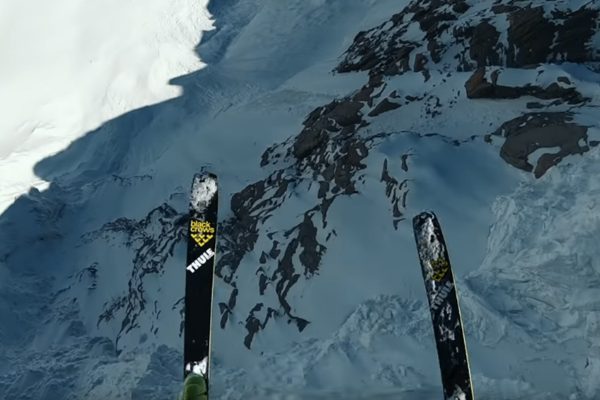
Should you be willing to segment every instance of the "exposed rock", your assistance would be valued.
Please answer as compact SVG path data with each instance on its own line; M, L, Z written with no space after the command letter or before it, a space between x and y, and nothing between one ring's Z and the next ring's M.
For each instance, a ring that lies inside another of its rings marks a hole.
M378 55L377 55L373 46L371 46L371 38L368 36L366 31L361 31L354 37L354 52L358 59L357 62L344 61L337 66L336 70L341 73L355 70L369 70L377 65L380 61Z
M415 72L419 72L425 69L426 63L427 65L428 60L425 54L421 53L418 53L415 57L415 59L413 69Z
M452 6L452 10L457 13L465 13L470 7L465 1L461 0L457 1L456 0Z
M348 56L339 64L336 70L341 73L355 71L370 71L374 75L394 75L409 70L409 59L411 52L420 44L409 41L399 39L388 42L384 44L386 38L382 35L375 36L372 32L363 32L356 36L354 42L349 51L352 52L352 57ZM375 50L379 44L385 47L385 58Z
M540 177L551 167L559 162L566 156L572 154L582 154L590 149L587 144L587 128L572 122L572 114L559 112L557 113L530 113L514 119L503 124L494 134L507 138L500 151L501 157L507 162L515 167L528 172L533 171L536 178ZM559 147L559 151L555 153L546 153L540 157L535 167L528 160L529 155L540 148L554 148ZM580 146L581 139L585 142L586 146Z
M519 6L508 4L495 4L491 7L491 11L495 14L504 14L509 13L515 11L519 9Z
M456 63L455 68L459 71L470 71L476 68L493 65L523 68L532 65L549 62L589 62L600 61L600 54L592 40L598 21L598 10L582 7L575 11L570 10L567 4L556 4L552 16L545 15L542 7L531 7L527 2L522 5L494 5L489 9L466 16L462 14L468 5L464 2L451 2L436 0L425 2L414 0L405 9L378 27L359 33L336 70L340 72L359 71L369 71L370 75L395 75L407 72L410 56L415 59L414 71L423 68L421 56L435 63L440 63L444 54L455 54ZM509 23L506 41L500 43L500 30L505 28L499 25L499 14L504 14ZM426 39L423 44L412 41L413 23L417 22ZM431 71L435 67L430 64L427 69Z
M588 46L598 24L599 11L590 9L581 8L572 12L556 12L553 17L559 19L555 24L555 28L557 32L556 39L556 43L552 50L552 60L575 62L580 63L588 61L598 61L599 52L593 53L593 47Z
M539 109L544 108L544 105L538 102L529 102L525 104L528 109Z
M421 110L433 117L441 113L442 100L430 92L408 95L397 90L385 97L387 85L394 85L386 77L413 71L423 73L427 81L435 72L443 84L453 71L475 71L466 85L469 98L514 98L526 95L563 102L577 103L586 100L563 79L542 87L534 85L508 86L502 82L500 70L486 72L485 66L510 64L522 68L537 67L540 59L551 61L565 58L554 42L548 44L532 33L535 27L545 27L560 35L561 25L575 18L572 14L559 15L556 23L532 8L496 5L493 9L464 15L472 2L435 0L425 2L414 0L406 8L378 27L358 33L336 70L340 72L369 71L369 82L350 95L314 109L303 122L303 129L297 136L271 146L262 154L261 165L279 169L232 196L231 206L234 217L222 223L217 272L232 288L228 301L220 304L221 326L225 327L236 306L237 290L237 270L246 254L253 252L260 256L254 267L257 294L262 301L250 305L246 315L235 317L245 323L247 333L244 343L249 348L257 334L268 326L271 319L284 319L301 331L311 322L296 313L289 294L296 285L319 274L325 246L317 240L317 232L326 230L328 210L339 196L350 196L358 193L375 136L388 134L383 132L366 138L364 112L373 118L412 101L420 101ZM570 138L579 135L581 127L564 120L548 117L550 122L536 124L536 114L530 114L531 118L505 124L496 134L506 134L501 156L517 167L533 171L540 176L565 155L578 151ZM314 202L287 231L277 230L264 232L265 222L274 215L287 199L299 196L298 190L306 191L303 196L312 196ZM403 218L409 182L393 176L386 159L380 177L391 205L394 229ZM528 156L539 147L561 147L560 153L540 157L535 167L528 163ZM495 13L505 14L511 25L510 41L502 33ZM460 140L434 133L415 133L419 137L436 137L455 146L475 138ZM407 154L403 154L398 170L408 171ZM326 242L336 236L335 230L323 233ZM595 57L594 48L584 52L589 61ZM415 29L423 32L424 40L415 39ZM580 18L596 19L595 14L583 13ZM582 43L588 43L592 35L583 36ZM549 133L545 138L537 129ZM454 61L445 55L456 56Z
M293 149L293 153L295 157L300 159L305 157L309 155L313 150L321 145L326 141L328 136L325 130L319 129L309 128L305 128L296 138Z
M293 147L293 154L296 158L301 159L307 156L316 148L322 145L329 138L329 132L342 132L344 128L349 128L344 132L353 132L357 125L362 122L362 116L360 111L363 106L363 102L349 100L333 101L325 106L318 108L312 112L304 123L305 127L296 138Z
M397 231L399 222L405 219L403 211L406 209L406 197L408 193L407 179L404 179L400 184L397 179L391 176L388 169L388 161L386 158L384 161L382 173L380 181L385 183L385 193L390 201L392 209L393 225Z
M305 214L303 222L299 226L298 239L302 250L299 255L299 259L304 267L305 269L305 275L312 275L317 272L323 254L326 248L317 242L317 229L308 214Z
M524 8L509 13L509 20L510 24L508 32L509 45L507 62L507 66L521 66L547 62L551 61L558 62L564 61L575 62L593 61L599 58L586 45L592 37L598 16L598 10L580 9L573 12L554 12L553 21L545 18L542 7Z
M517 67L530 64L544 63L548 61L552 46L554 29L553 23L544 17L542 7L524 8L511 12L508 17L509 19L508 38L509 44L507 52L507 66L512 67Z
M498 53L497 44L500 34L493 25L486 21L483 21L473 28L470 44L469 54L471 59L476 63L476 67L481 67L489 65L499 65L501 61L500 57Z
M498 70L493 71L492 76L492 82L488 82L485 77L486 68L478 68L472 75L465 84L467 97L473 99L481 98L496 99L511 99L529 95L535 97L542 99L561 99L570 104L575 104L582 103L587 100L574 88L563 88L556 81L544 88L528 84L522 87L516 86L508 86L496 84L499 74Z
M114 174L112 176L113 181L117 182L120 186L129 187L130 187L139 182L144 181L149 181L153 179L153 177L152 176L147 174L143 175L136 176L124 177Z
M457 15L439 10L440 6L444 5L448 2L437 0L431 0L424 8L419 4L414 4L415 17L418 21L422 30L425 32L425 36L428 41L427 46L431 59L436 63L440 62L443 48L439 40L443 32L452 26L448 21L457 21ZM412 9L409 5L408 9ZM433 11L438 10L438 12Z
M227 303L222 303L224 302L219 303L219 307L221 315L220 325L223 330L229 317L235 307L237 299L237 296L239 292L234 283L233 285L234 289L231 293ZM263 293L264 289L263 290L261 286L261 294Z
M276 209L280 207L285 198L289 196L289 188L292 183L290 179L284 177L284 170L278 170L266 179L248 186L240 192L233 195L231 205L235 218L223 222L220 228L221 245L218 250L220 255L214 272L233 287L228 304L220 303L219 308L221 315L220 327L224 328L235 306L238 291L235 280L235 274L245 254L254 249L258 236L258 226L266 221ZM300 275L291 261L297 251L302 264L310 274L316 273L324 248L316 242L316 229L305 218L304 222L293 228L284 235L288 242L283 253L278 249L279 240L272 239L272 248L267 252L262 252L260 259L261 266L258 270L260 295L272 284L277 294L278 306L282 308L285 316L291 321L295 321L301 331L309 322L293 314L286 298L289 290L297 281ZM245 325L248 332L243 342L249 349L256 333L265 328L269 320L280 315L275 308L267 306L265 317L258 317L265 304L257 303L247 316ZM274 263L279 265L271 275L268 271Z
M408 102L411 102L423 100L424 97L420 97L416 96L406 95L405 98Z
M349 101L342 101L337 103L333 109L326 116L327 118L331 118L338 124L343 127L344 127L360 123L362 121L360 113L360 109L362 108L363 104L359 102Z
M220 255L217 261L215 271L216 275L223 278L225 282L234 284L234 275L244 255L253 248L258 238L258 224L263 221L276 209L280 206L283 201L290 181L283 177L283 171L279 170L266 179L249 185L239 192L234 194L231 201L231 208L235 218L223 222L220 226L220 238L227 238L226 243L222 241L218 249ZM267 194L267 184L272 191Z
M494 89L492 84L485 79L485 68L479 68L470 77L465 84L466 91L467 97L472 98L485 98L490 97L493 93Z
M283 234L275 232L268 235L273 244L270 250L261 252L257 274L260 295L273 289L277 295L277 304L257 304L246 318L247 335L243 342L249 347L257 333L266 327L270 318L285 317L301 331L310 322L294 314L287 298L288 292L303 275L307 279L318 273L321 258L326 248L316 240L317 228L313 222L313 214L320 213L325 227L327 210L336 196L355 193L354 178L356 170L366 167L359 162L368 154L363 141L354 138L341 136L336 138L329 138L300 160L295 158L292 150L294 142L290 142L286 157L293 157L298 166L320 183L318 197L322 202L306 212L302 222ZM293 196L293 191L298 182L293 175L287 175L286 170L282 169L273 173L266 179L248 186L232 196L231 207L236 218L223 222L220 231L221 242L216 272L226 282L235 287L235 274L244 255L255 248L258 235L258 228L280 207L287 197ZM345 116L348 111L345 107L351 102L345 102L346 106L338 107L343 102L337 102L313 111L306 121L307 129L322 124L322 118L326 115L342 120L339 115ZM233 291L228 305L220 304L221 326L225 327L236 303L232 301L237 295L237 289ZM261 317L259 311L267 309L267 314ZM297 258L301 263L297 265L292 261ZM275 153L266 156L267 162ZM279 146L272 148L284 151ZM281 242L283 251L278 249ZM350 125L355 121L348 119Z
M572 83L567 77L561 76L559 77L557 77L557 81L561 83L568 84L566 85L571 85Z
M367 85L363 86L354 96L353 98L355 101L368 102L371 100L371 96L374 90L374 88L367 84Z
M366 165L362 164L362 160L368 155L368 149L362 140L349 140L341 143L339 156L334 160L334 178L335 186L331 189L335 193L351 194L356 193L356 189L354 185L354 179L355 173L359 170L366 168Z
M276 164L281 158L282 153L280 149L285 149L287 145L291 142L291 138L281 143L275 143L268 147L262 154L261 159L260 166L263 167L269 164Z
M232 196L231 207L234 217L222 223L219 228L221 241L218 249L220 256L217 261L216 274L235 288L237 270L245 254L251 251L259 251L260 257L256 275L260 296L270 290L276 291L277 304L257 303L247 316L245 325L248 332L243 343L249 347L258 331L266 328L271 318L286 318L301 331L310 322L300 316L295 315L287 297L290 290L301 279L309 279L318 273L322 255L327 249L317 241L317 228L314 217L320 215L323 229L327 226L327 212L336 198L356 193L357 172L367 167L362 161L368 156L368 139L353 135L356 130L365 125L360 111L365 104L362 100L377 87L384 84L374 75L368 85L349 98L335 101L316 109L306 118L302 132L295 138L269 147L262 156L261 165L274 165L279 160L286 160L286 166L272 173L268 178L252 184ZM318 187L316 199L321 202L305 212L303 221L286 232L272 232L267 235L274 245L269 251L256 249L259 228L282 205L286 198L293 197L296 186L302 182L303 177L309 177ZM225 327L236 303L237 289L234 289L230 297L230 304L219 304L221 315L221 326ZM331 238L331 231L326 237Z
M407 161L408 157L412 155L412 154L408 153L410 154L403 154L401 157L401 167L406 173L408 170L408 165Z
M245 327L248 332L244 339L244 345L249 349L251 348L251 344L254 337L260 330L265 328L269 320L276 314L276 310L271 308L267 308L266 317L262 321L254 315L261 311L264 305L263 303L259 303L250 311L249 315L246 319Z
M386 112L389 111L399 108L401 105L397 103L389 101L388 98L384 98L368 115L371 117L374 117Z
M429 95L424 103L425 109L425 114L433 118L442 114L441 109L442 104L439 97L433 95Z
M561 87L558 83L554 82L545 88L531 87L531 95L538 97L542 99L554 99L559 98L564 100L570 104L575 104L582 103L588 99L584 98L574 87L569 88L565 88Z
M167 259L173 255L174 248L179 242L184 240L187 227L185 214L181 214L167 204L162 205L150 211L146 217L140 220L121 218L103 225L100 229L87 233L81 237L84 244L99 240L112 241L117 237L121 238L122 242L134 252L131 262L127 292L113 299L105 304L102 313L98 316L97 325L103 324L115 319L120 320L119 330L116 336L115 345L120 352L118 347L121 337L138 326L138 321L144 309L149 308L145 287L146 276L161 274ZM102 274L102 264L95 263L90 267L86 268L86 274L93 278L92 285L96 278ZM152 326L150 331L156 335L158 327ZM76 278L81 279L82 275L77 273ZM158 314L153 316L158 319Z

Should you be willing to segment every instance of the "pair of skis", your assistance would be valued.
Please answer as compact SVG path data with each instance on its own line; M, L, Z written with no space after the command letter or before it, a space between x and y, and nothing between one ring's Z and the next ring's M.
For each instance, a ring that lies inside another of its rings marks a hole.
M196 174L193 180L190 201L190 209L186 272L184 339L184 378L193 373L200 375L206 380L208 390L210 359L211 316L214 272L216 253L218 192L217 177L212 174ZM432 212L419 213L413 220L413 227L431 314L441 373L445 400L474 400L467 353L455 284L446 246L438 220Z

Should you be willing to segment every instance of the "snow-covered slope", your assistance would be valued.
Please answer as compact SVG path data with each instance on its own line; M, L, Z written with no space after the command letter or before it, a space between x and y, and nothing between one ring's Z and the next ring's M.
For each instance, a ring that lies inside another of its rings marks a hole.
M170 80L182 89L180 96L118 115L34 165L35 178L51 184L17 198L0 217L0 397L8 399L172 399L181 384L185 216L192 174L207 169L219 174L221 205L215 295L211 395L221 399L388 399L434 399L441 395L435 348L410 221L422 209L434 209L443 225L460 295L476 395L490 399L596 399L600 393L595 377L600 369L596 250L593 239L600 226L596 205L598 152L598 5L593 2L491 1L233 0L207 3L207 9L184 13L188 25L162 17L159 26L203 37L195 51L206 66ZM542 28L553 32L552 40L531 34ZM145 105L158 100L138 92L140 104ZM6 146L7 160L14 160L15 150ZM154 22L156 9L143 7ZM179 62L166 55L159 62Z
M61 0L50 2L35 0L0 3L0 50L3 60L0 64L0 108L4 111L0 122L0 210L4 211L19 195L27 192L31 185L43 190L49 183L32 172L36 162L61 150L71 142L107 120L139 107L157 103L180 94L180 89L167 83L170 78L202 68L203 64L194 53L193 49L203 31L211 29L210 15L206 11L207 1L178 0L166 3L161 1L91 1Z

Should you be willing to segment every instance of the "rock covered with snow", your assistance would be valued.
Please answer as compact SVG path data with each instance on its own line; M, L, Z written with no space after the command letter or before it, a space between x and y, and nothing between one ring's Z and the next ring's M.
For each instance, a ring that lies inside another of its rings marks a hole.
M285 6L251 0L235 0L224 7L211 3L206 11L214 16L214 30L204 35L197 54L211 65L172 80L184 89L180 97L132 111L106 122L57 154L38 163L35 173L53 184L17 199L0 217L0 360L12 370L0 369L0 397L15 400L25 392L46 399L165 398L167 388L175 388L182 366L176 364L182 345L184 246L189 180L207 165L219 174L223 196L217 252L211 391L219 398L433 398L441 393L435 350L409 217L426 208L443 215L470 349L475 392L497 400L574 398L589 400L598 398L597 309L595 187L598 134L598 7L594 2L490 1L289 1ZM206 182L197 186L191 198L200 209L212 190ZM553 35L536 35L541 28Z

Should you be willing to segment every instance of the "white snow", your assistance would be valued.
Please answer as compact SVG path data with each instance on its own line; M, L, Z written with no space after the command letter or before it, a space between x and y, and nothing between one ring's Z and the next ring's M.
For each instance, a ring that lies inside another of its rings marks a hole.
M443 255L444 249L443 244L437 240L435 233L435 228L432 216L427 216L421 230L417 232L419 240L422 245L418 250L423 260L430 262L437 259Z
M535 168L538 163L540 157L545 154L555 154L559 152L560 152L561 148L559 147L543 147L534 151L528 155L527 160L531 165Z
M157 103L181 95L181 89L168 83L171 78L202 68L203 64L192 50L203 32L212 28L212 22L205 8L208 1L178 0L167 2L156 0L143 1L94 0L82 2L75 0L60 0L49 2L37 0L4 1L0 5L0 52L2 59L0 66L0 107L3 111L0 121L0 211L5 210L17 196L27 192L31 185L43 190L49 183L33 173L33 167L39 161L63 149L75 140L104 122L137 108Z
M217 184L216 180L208 176L200 176L195 179L193 183L190 198L190 202L191 206L196 212L200 213L204 212L204 211L214 197L217 192Z
M356 91L369 79L367 73L331 74L357 32L384 22L408 2L343 0L234 0L227 2L78 2L66 0L50 3L28 0L0 4L1 105L5 111L0 124L0 244L0 398L21 399L25 391L35 398L150 399L174 398L181 383L181 304L185 272L185 247L180 217L187 213L190 179L203 168L218 173L222 222L231 217L230 196L266 176L274 167L259 167L264 149L298 134L306 117L313 109ZM281 240L317 202L318 186L307 177L285 195L271 217L260 226L255 247L243 257L235 277L240 292L226 329L220 329L219 303L227 304L232 287L216 278L211 361L211 391L215 399L347 399L370 398L410 400L440 398L441 386L429 312L411 226L411 217L424 210L433 209L441 220L459 294L476 395L497 400L574 398L588 400L599 397L600 340L598 240L599 148L555 166L539 180L506 164L498 155L500 145L469 137L488 133L525 110L527 100L467 100L463 88L469 73L444 74L433 71L427 83L419 73L389 78L381 99L396 89L401 96L436 96L440 101L439 116L426 114L436 98L423 99L370 119L367 133L388 132L369 153L356 194L338 197L328 211L326 228L317 212L313 217L319 242L327 247L317 275L300 277L287 295L294 314L311 321L302 333L281 314L255 337L251 351L243 345L248 312L257 304L278 304L273 282L259 295L257 271L261 255L273 246L268 233ZM575 121L590 126L590 138L597 137L598 74L583 67L565 64L545 69L541 83L566 75L593 103L576 111ZM408 182L407 205L397 231L392 225L390 200L380 179L384 160L392 176ZM506 82L521 83L525 76L509 70ZM215 188L207 184L192 197L203 199ZM162 214L147 215L165 203L169 208ZM408 153L408 171L403 171L400 156ZM263 268L268 276L277 268L276 262ZM16 200L33 185L40 188ZM490 6L482 1L471 12ZM266 317L266 306L256 316Z
M206 374L208 366L208 357L205 357L202 361L190 363L189 362L186 366L186 371L191 372L198 375L206 376Z

